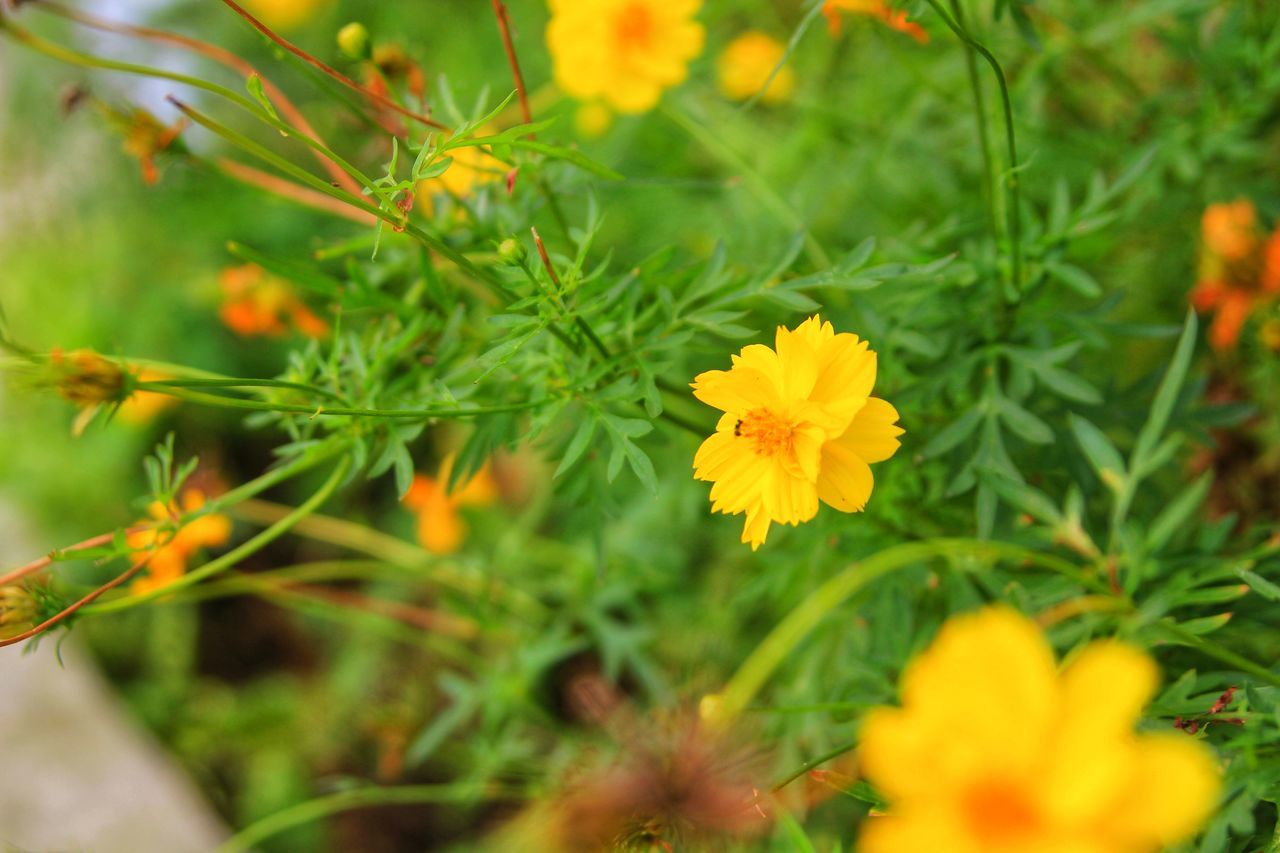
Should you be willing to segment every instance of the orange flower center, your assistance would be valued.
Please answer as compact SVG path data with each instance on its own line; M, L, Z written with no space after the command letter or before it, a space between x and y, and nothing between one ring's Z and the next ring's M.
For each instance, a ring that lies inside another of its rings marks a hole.
M970 789L964 799L965 812L972 829L985 846L1012 842L1030 835L1040 823L1039 815L1020 786L1004 780L987 780Z
M735 425L734 431L736 436L754 441L754 449L757 454L763 456L775 455L791 448L794 427L792 423L766 408L760 408L751 411Z
M648 44L651 39L654 28L654 22L652 14L648 6L642 2L633 2L622 9L615 21L615 33L617 40L622 47L640 47Z

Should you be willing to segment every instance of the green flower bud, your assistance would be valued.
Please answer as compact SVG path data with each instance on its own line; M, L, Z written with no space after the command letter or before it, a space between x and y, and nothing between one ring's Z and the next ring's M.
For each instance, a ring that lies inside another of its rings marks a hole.
M351 22L341 28L337 34L337 45L344 55L352 59L363 60L371 57L371 38L368 29L362 24L358 22Z

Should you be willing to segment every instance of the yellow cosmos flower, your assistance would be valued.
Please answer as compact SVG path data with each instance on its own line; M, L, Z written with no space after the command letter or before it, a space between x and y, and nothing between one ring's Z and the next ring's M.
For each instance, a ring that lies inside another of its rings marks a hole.
M244 6L255 16L268 26L277 29L290 29L298 27L315 14L328 0L244 0Z
M785 54L786 48L784 44L768 34L758 31L750 31L737 37L724 50L717 61L718 83L723 94L732 99L745 101L753 97L762 89ZM788 99L794 90L795 80L794 72L789 65L783 65L759 100L765 103L779 103Z
M685 80L688 62L702 51L704 28L693 19L702 0L550 0L551 18L547 31L548 46L553 59L555 80L562 90L578 100L604 100L621 113L640 113L655 107L663 90Z
M765 541L771 522L797 525L814 517L820 500L843 512L861 512L872 492L873 478L869 464L889 459L899 447L898 413L888 402L870 396L876 375L876 355L854 334L835 332L831 324L814 315L794 330L778 327L774 349L758 344L743 348L728 371L713 370L699 375L693 384L696 398L724 412L715 432L701 446L694 459L695 478L711 482L712 511L746 515L742 540L756 549Z
M188 561L201 550L226 544L232 532L231 518L217 513L209 513L192 519L175 531L167 531L153 528L134 532L127 537L129 547L141 553L140 557L146 560L146 575L131 583L132 594L141 595L169 585L185 574ZM202 508L206 501L204 492L190 487L183 492L181 513L176 506L167 508L159 502L153 503L148 510L152 521L164 522L181 514L191 514Z
M860 755L867 778L891 801L889 814L868 819L858 849L864 853L941 850L957 853L1152 853L1194 833L1212 812L1220 790L1216 762L1208 749L1183 733L1135 734L1132 727L1158 684L1155 662L1137 649L1112 641L1093 642L1059 672L1052 650L1034 623L1004 606L950 619L931 646L906 669L901 686L903 708L874 710L863 724Z

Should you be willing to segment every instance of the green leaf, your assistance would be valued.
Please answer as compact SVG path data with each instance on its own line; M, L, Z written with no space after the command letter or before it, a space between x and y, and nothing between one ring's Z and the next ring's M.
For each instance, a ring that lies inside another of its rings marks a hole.
M1028 363L1027 366L1042 384L1060 396L1087 405L1096 405L1102 402L1102 394L1085 380L1074 374L1050 364L1042 364Z
M538 153L547 158L567 162L587 172L606 179L618 181L624 180L625 176L618 172L591 159L576 149L550 145L534 140L518 139L511 142L513 147Z
M1053 439L1053 431L1045 422L1012 400L1006 397L998 397L996 403L997 411L1013 432L1027 441L1036 444L1050 444Z
M1072 265L1050 261L1045 264L1045 268L1051 277L1087 298L1095 298L1101 295L1102 289L1098 283L1088 272Z
M246 79L246 88L250 95L274 118L279 120L279 117L274 106L266 94L260 76L255 72L249 75Z
M1280 586L1248 569L1241 567L1236 570L1236 574L1255 592L1270 601L1280 601Z
M921 452L924 458L932 458L940 455L954 448L970 436L977 429L984 411L979 407L975 406L964 413L957 419L934 435Z
M593 411L585 417L572 438L559 465L553 475L553 479L559 477L571 467L586 450L595 434L599 422Z
M1206 472L1188 488L1183 489L1179 495L1165 507L1152 523L1147 535L1146 542L1148 550L1155 552L1162 550L1179 530L1183 529L1192 515L1200 506L1207 494L1213 479L1212 472Z
M1027 484L1018 482L997 474L992 474L986 481L1010 504L1048 525L1055 526L1064 521L1062 513L1044 493Z
M1122 456L1107 436L1091 422L1075 414L1070 414L1069 421L1072 431L1094 470L1102 481L1111 489L1118 491L1126 475L1126 469Z
M1189 308L1182 332L1169 367L1158 389L1148 418L1138 436L1132 458L1134 470L1145 470L1148 458L1164 433L1189 369L1196 341L1197 318L1194 310Z

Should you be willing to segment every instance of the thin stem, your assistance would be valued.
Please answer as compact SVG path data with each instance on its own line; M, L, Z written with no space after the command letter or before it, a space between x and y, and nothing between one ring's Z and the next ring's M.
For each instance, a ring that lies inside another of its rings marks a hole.
M1169 633L1175 636L1182 642L1198 650L1207 656L1234 667L1242 671L1253 675L1274 686L1280 686L1280 674L1240 655L1232 650L1220 645L1213 641L1197 635L1173 623L1165 623L1162 627Z
M793 781L816 767L851 751L857 747L857 742L849 742L833 749L818 757L804 762L800 767L771 786L771 791L775 793L781 790Z
M531 227L531 232L541 261L549 276L554 288L553 296L562 313L569 314L568 309L563 302L560 295L561 283L540 235L535 227ZM572 317L573 322L591 343L601 357L606 361L612 358L611 352L586 321L575 313Z
M1006 543L958 539L935 539L891 547L848 567L815 590L780 622L745 660L710 707L713 721L726 724L732 721L749 706L755 696L791 652L830 612L874 581L907 566L941 558L954 560L968 557L988 564L1002 559L1034 563L1069 577L1082 585L1107 595L1107 588L1066 561Z
M235 565L285 534L301 520L316 510L333 494L344 479L350 467L350 460L345 457L339 461L324 484L304 503L278 522L229 552L197 569L180 577L169 584L145 593L115 600L93 607L91 612L111 612L130 608L194 585Z
M407 786L388 788L365 788L346 791L317 798L288 808L253 823L220 846L214 853L247 853L265 840L296 826L314 822L345 811L372 807L502 798L519 796L516 792L503 790L490 783L455 783L448 784Z
M0 648L16 644L32 638L46 631L69 618L77 612L91 604L102 595L130 580L146 566L150 558L148 556L120 574L115 578L99 587L63 610L28 631L5 640L0 640Z
M392 100L370 90L284 39L258 20L233 0L223 0L224 3L262 34L277 45L333 79L354 90L377 104L428 126L444 130L450 130L447 126L427 116L411 111Z
M681 111L664 103L660 108L664 114L705 148L711 154L739 173L747 186L773 215L779 221L790 229L804 234L806 253L811 263L818 269L825 269L831 266L830 258L811 232L807 225L796 212L743 157L723 142L721 138Z
M66 555L104 545L110 544L118 534L115 530L107 533L101 534L64 548L56 549L48 554L0 576L0 586L7 585L44 569L56 562L64 559ZM149 529L151 525L141 525L125 530L125 535Z
M351 208L345 200L341 202L281 177L256 169L226 157L218 157L209 164L227 177L312 209L338 216L361 225L376 225L376 217ZM358 186L347 176L352 187Z
M1022 288L1021 201L1019 169L1012 106L1006 78L1000 63L989 50L971 37L966 30L943 9L938 0L926 0L959 39L983 57L993 70L1000 90L1009 162L1006 179L1010 202L1008 215L1010 236L1012 246L1013 282L1015 291L1020 296Z
M171 379L142 381L135 384L137 390L152 391L165 387L182 388L197 388L201 387L218 388L260 388L258 387L289 389L322 396L337 400L343 400L341 396L333 392L315 386L281 380L240 378L230 378L226 379Z
M998 217L995 206L995 172L987 125L987 113L984 94L978 74L975 49L967 43L965 54L967 73L974 101L976 124L982 159L984 179L983 195L994 240L998 241L1001 237ZM951 0L951 4L957 23L962 27L966 27L963 9L960 0Z
M503 0L492 0L492 5L498 24L507 58L511 69L521 109L524 122L529 125L533 120L525 83L515 49L510 29L510 23L507 9ZM534 134L530 133L529 138L535 138Z

